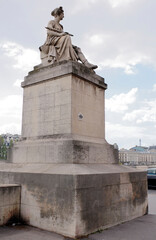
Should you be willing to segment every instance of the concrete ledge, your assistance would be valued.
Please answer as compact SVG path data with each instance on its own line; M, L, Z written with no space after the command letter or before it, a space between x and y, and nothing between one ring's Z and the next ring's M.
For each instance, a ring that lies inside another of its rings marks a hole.
M138 182L139 178L141 180L147 180L147 175L145 171L140 170L136 170L136 169L116 164L60 164L32 163L0 163L0 170L1 174L4 173L4 177L6 181L7 179L7 174L5 174L5 172L30 173L34 173L53 174L57 174L70 175L68 174L75 175L79 175L81 176L89 174L103 174L103 173L107 174L112 173L112 174L116 173L120 173L121 175L121 179L122 183L129 181L129 177L128 179L126 173L132 174L134 173L135 174L135 178L134 179L134 175L131 179L132 180L137 179ZM5 183L2 177L2 180L0 177L0 183ZM138 177L137 176L137 172L138 174L139 172ZM8 183L10 182L5 182Z
M29 72L28 76L26 76L24 82L22 82L21 86L24 87L41 82L47 80L54 79L65 75L72 74L101 87L101 88L105 89L107 88L107 84L104 83L104 78L103 78L96 74L91 70L82 64L77 62L71 61L61 61L63 62L56 63L49 66L44 67L46 66L39 65L39 67L35 67L33 71Z

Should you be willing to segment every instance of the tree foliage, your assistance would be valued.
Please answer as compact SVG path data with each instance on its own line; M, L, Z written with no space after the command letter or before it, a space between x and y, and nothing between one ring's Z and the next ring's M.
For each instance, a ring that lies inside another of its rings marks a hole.
M7 159L7 147L4 140L2 136L0 136L0 159L5 159L3 160Z

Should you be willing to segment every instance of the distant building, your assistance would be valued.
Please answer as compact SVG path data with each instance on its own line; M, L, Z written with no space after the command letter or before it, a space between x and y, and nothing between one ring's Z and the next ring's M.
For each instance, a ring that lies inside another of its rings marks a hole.
M144 165L148 166L152 165L156 165L156 146L144 147L140 146L136 146L128 150L124 149L121 149L119 152L119 159L122 164L127 165L133 166Z
M129 149L130 151L141 152L148 152L148 147L138 146L134 146L136 147L133 147Z
M149 152L155 152L156 154L156 144L155 146L151 146L148 148Z

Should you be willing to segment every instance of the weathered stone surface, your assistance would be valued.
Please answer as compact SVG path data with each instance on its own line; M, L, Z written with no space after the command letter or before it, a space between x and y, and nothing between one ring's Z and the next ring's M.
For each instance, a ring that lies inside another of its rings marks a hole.
M19 221L20 215L20 206L21 188L20 186L16 184L12 184L12 181L11 184L0 184L0 225L6 225L4 224L14 223L18 221Z
M9 159L10 163L0 163L0 183L16 183L21 184L22 188L21 195L21 215L24 221L33 226L52 231L71 237L79 237L132 219L143 215L147 213L147 182L146 173L118 165L118 150L106 142L105 138L104 111L104 92L106 85L102 78L93 73L92 71L78 63L65 61L61 63L46 67L40 66L35 68L25 79L23 84L24 90L23 115L22 126L22 141L17 143L9 153Z
M107 88L107 84L104 82L104 78L103 78L96 74L94 72L83 65L77 62L71 61L63 61L58 63L52 64L50 66L46 66L40 65L36 66L33 71L29 72L28 76L25 77L24 82L22 82L22 87L24 87L37 83L53 79L64 76L65 75L74 74L72 75L78 76L83 79L101 87L101 88L105 89Z
M52 138L46 139L32 140L19 142L15 144L13 149L9 150L8 161L15 163L57 163L61 164L62 163L79 163L83 164L92 163L118 163L118 150L114 149L114 147L106 142L101 143L87 142L75 140L67 139L69 138L64 138L59 135L58 138L50 139Z
M147 213L147 195L146 174L143 172L137 172L128 168L115 165L111 165L99 164L100 165L90 164L86 165L82 164L59 164L54 165L38 164L25 165L19 164L0 164L0 181L4 183L19 183L22 185L21 198L21 217L29 224L47 230L56 232L69 237L79 237L98 230L99 229L103 229L132 219L143 215ZM7 169L7 165L11 165L9 171Z
M28 163L32 162L41 163L117 163L118 159L117 152L114 148L105 141L104 104L104 90L107 89L103 79L81 64L70 61L66 61L47 67L40 67L29 73L22 85L24 88L23 109L22 128L22 142L15 144L13 148L8 155L10 162L18 163L19 162Z
M71 74L69 75L63 75L64 73L62 71L62 76L54 79L52 78L48 81L44 81L28 87L27 84L24 88L23 110L22 131L22 138L27 139L38 137L43 137L51 135L60 134L76 134L82 136L86 136L92 138L100 139L104 139L105 134L104 117L104 90L99 86L93 82L91 84L85 80L82 79ZM48 71L46 68L46 79L48 79ZM33 79L36 78L35 73Z
M74 134L86 137L97 139L104 139L105 135L104 116L104 91L106 87L104 80L95 74L91 73L87 68L78 63L68 62L54 65L52 68L48 67L39 69L39 72L34 71L27 76L23 84L24 90L23 107L22 136L24 139L28 139L38 137L43 137L58 134Z
M46 163L42 164L34 163L0 163L0 171L3 172L21 172L21 173L25 172L29 173L33 173L58 174L63 174L68 175L69 173L73 175L78 175L99 174L103 173L107 174L114 173L122 173L120 177L121 180L120 180L122 184L126 183L130 181L130 179L127 175L127 173L139 173L135 175L135 177L138 181L144 177L145 177L144 172L139 171L133 168L130 168L125 166L121 166L117 164L93 164L95 163L89 164L50 164ZM107 184L111 181L107 181L107 177L106 177L103 182ZM8 178L7 173L5 176L6 180ZM3 179L0 178L0 180L3 184ZM116 182L116 179L112 179L112 181ZM132 182L134 180L132 179L131 179ZM147 175L146 178L147 180Z

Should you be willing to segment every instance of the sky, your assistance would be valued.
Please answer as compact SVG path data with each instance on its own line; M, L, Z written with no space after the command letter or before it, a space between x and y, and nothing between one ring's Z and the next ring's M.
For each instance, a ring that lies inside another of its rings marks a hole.
M46 28L48 21L52 19L51 12L56 7L63 6L65 13L65 17L61 23L64 27L64 30L73 34L72 42L83 50L89 61L99 66L95 73L105 78L105 82L109 85L106 91L106 140L111 144L117 143L120 148L130 148L139 144L139 138L143 146L147 146L156 145L156 39L156 33L155 29L156 15L156 0L57 0L53 1L49 0L0 0L0 79L1 83L0 88L0 134L5 133L21 133L22 109L22 100L23 90L20 85L24 78L33 68L33 66L40 64L40 59L38 47L42 45L46 38Z

